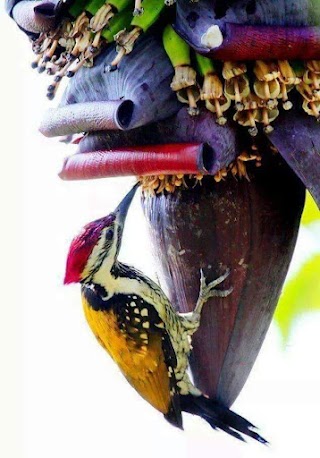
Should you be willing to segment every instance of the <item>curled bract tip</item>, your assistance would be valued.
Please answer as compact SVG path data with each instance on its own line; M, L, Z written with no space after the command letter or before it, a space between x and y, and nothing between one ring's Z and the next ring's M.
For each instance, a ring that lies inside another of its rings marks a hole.
M6 2L5 6L6 10L13 18L19 27L27 33L30 34L38 34L51 31L56 25L60 12L65 3L60 0L12 0Z
M42 134L48 137L63 136L90 131L113 130L125 130L129 128L134 111L134 103L130 100L116 100L114 101L79 103L60 107L55 109L49 109L44 116L39 129Z

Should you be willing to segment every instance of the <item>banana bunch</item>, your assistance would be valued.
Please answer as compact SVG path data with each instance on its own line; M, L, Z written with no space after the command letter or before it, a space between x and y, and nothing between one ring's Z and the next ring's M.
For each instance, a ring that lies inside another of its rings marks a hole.
M192 55L189 45L175 32L171 25L167 25L163 32L163 45L175 70L175 74L170 87L175 91L180 102L188 104L188 113L193 116L199 113L198 100L204 100L206 109L216 114L216 120L219 125L224 125L227 121L226 111L232 106L236 109L232 119L239 124L248 128L250 136L256 136L258 132L257 124L262 124L264 132L268 134L273 131L272 123L279 115L278 105L281 100L283 110L290 110L293 106L288 94L295 88L301 93L304 99L303 108L308 114L320 119L320 61L311 61L290 63L286 60L265 62L261 60L250 63L227 61L220 63L195 53ZM201 90L198 82L200 77L203 81ZM196 64L197 72L192 65L193 60Z
M47 97L53 99L62 80L66 76L70 78L83 66L92 66L94 59L106 45L116 41L118 54L110 66L110 70L115 70L123 56L131 51L138 37L149 29L157 20L165 5L157 0L144 0L144 10L142 15L132 15L133 0L94 0L88 1L79 0L72 4L68 10L69 17L63 19L56 29L48 33L42 33L33 44L33 48L36 58L32 64L32 68L37 68L40 74L46 70L48 74L54 75L54 80L48 88Z
M253 63L237 62L232 61L216 62L191 51L190 47L175 31L169 23L163 29L163 45L175 71L171 86L180 102L188 105L188 113L192 116L199 115L199 102L203 101L206 109L215 114L218 125L224 125L227 120L227 110L234 107L233 120L246 127L252 136L256 136L258 132L257 124L262 124L265 133L270 133L273 129L271 124L279 115L278 103L281 103L284 110L290 110L293 105L289 98L289 93L295 88L303 97L303 109L310 115L320 119L320 61L293 62L283 61L267 61L258 60ZM130 53L141 34L146 33L159 18L166 5L171 5L174 1L144 0L78 0L69 6L68 13L69 17L64 18L56 29L48 33L42 33L32 46L37 57L32 64L40 73L46 71L55 78L48 88L47 97L52 100L64 76L71 78L83 66L92 66L95 58L106 45L115 42L117 54L105 69L115 71L125 55ZM202 81L201 88L198 81Z

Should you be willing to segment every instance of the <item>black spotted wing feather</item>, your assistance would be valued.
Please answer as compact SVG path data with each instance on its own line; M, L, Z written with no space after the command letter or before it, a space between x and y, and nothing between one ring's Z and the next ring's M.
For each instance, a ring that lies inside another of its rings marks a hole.
M86 317L91 328L99 341L115 361L129 382L139 393L145 399L152 405L163 413L168 421L176 426L182 428L182 420L179 397L174 371L177 364L175 353L168 333L155 308L138 295L115 295L107 300L103 300L104 295L92 288L83 287L83 300Z

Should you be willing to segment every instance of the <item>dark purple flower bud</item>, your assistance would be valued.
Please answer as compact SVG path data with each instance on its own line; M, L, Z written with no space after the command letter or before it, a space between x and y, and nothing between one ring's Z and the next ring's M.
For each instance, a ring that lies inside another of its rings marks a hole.
M209 396L217 399L225 405L230 406L239 394L252 368L272 319L293 252L298 232L301 213L304 205L304 186L279 156L267 156L261 169L252 168L249 173L250 180L235 180L231 175L218 184L210 177L203 179L202 186L187 190L177 190L173 193L145 197L143 205L146 216L150 223L150 229L157 269L161 284L168 293L172 303L181 312L189 312L193 310L199 293L200 273L201 268L209 282L230 269L231 273L221 289L233 287L233 292L226 297L214 297L203 308L200 328L193 338L193 351L191 361L192 372L197 386Z

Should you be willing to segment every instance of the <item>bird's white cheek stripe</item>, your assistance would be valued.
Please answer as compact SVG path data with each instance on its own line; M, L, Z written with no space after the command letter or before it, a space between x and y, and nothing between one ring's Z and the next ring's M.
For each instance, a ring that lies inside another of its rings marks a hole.
M82 278L87 278L94 271L101 261L101 257L104 257L105 253L105 239L106 241L105 234L109 227L105 227L102 231L98 242L93 249L91 254L88 259L87 263L84 270L82 274ZM109 269L110 270L114 262L116 252L117 240L113 240L112 246L108 253L108 256L104 260L99 270L103 270L104 272Z

